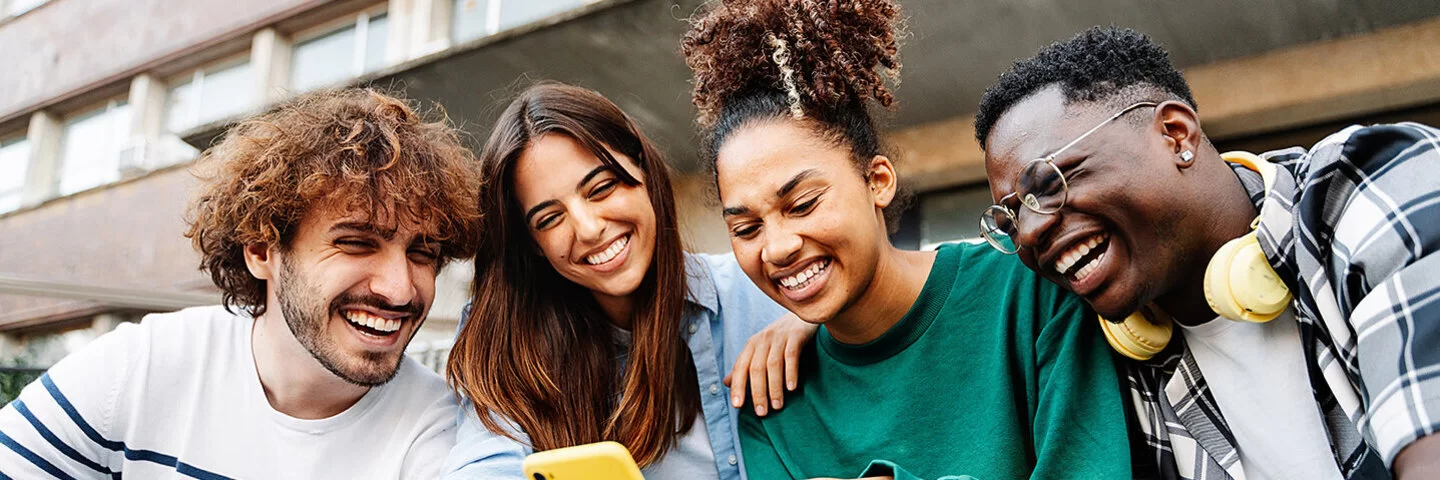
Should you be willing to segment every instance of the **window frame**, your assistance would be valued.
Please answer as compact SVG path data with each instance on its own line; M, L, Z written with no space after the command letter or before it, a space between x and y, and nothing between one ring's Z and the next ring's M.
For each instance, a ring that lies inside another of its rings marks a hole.
M188 113L189 122L183 130L187 130L246 113L260 106L260 102L255 98L254 92L249 93L250 98L245 108L239 111L227 114L205 121L199 119L204 118L201 99L204 92L204 77L210 74L245 64L251 69L251 74L254 75L256 66L248 49L187 70L182 74L178 74L168 78L165 82L165 102L162 114L162 134L178 135L183 131L170 131L170 125L172 116L171 103L173 89L188 82L192 88L194 101ZM195 90L197 84L199 89Z
M24 208L25 194L28 184L28 179L32 165L34 154L33 146L28 144L29 140L27 128L17 131L8 132L4 135L0 135L0 151L19 143L25 142L29 150L23 159L24 167L18 187L11 190L0 190L0 197L12 194L18 194L19 199L14 208L7 208L0 204L0 216Z
M122 154L130 145L132 138L133 128L136 117L135 105L129 104L128 91L126 94L114 95L97 102L87 104L87 108L76 109L64 115L60 120L59 148L54 159L55 174L52 188L53 198L67 197L112 184L124 179L124 175L120 164ZM107 114L123 106L128 109L128 119L122 127L121 137L114 152L116 158L115 179L105 181L67 192L63 187L69 166L66 161L69 153L67 146L71 133L70 127L79 121L95 116Z
M385 47L380 64L373 69L366 69L366 61L369 48L369 31L371 19L384 15L389 30L388 23L391 19L388 2L374 5L299 31L291 36L292 48L286 84L291 91L299 93L336 86L362 76L395 65L390 60L391 49L395 48L394 42L390 41L388 33L385 42ZM346 29L354 28L355 38L352 45L351 59L347 76L334 82L315 85L305 90L298 89L295 84L295 62L296 54L306 43Z

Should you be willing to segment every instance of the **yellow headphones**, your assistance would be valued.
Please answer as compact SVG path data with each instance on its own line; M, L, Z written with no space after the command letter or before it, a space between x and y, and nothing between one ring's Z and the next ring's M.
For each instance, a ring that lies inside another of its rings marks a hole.
M1262 323L1278 317L1288 306L1292 297L1287 287L1272 268L1259 245L1256 233L1261 217L1257 217L1252 223L1250 232L1223 245L1208 263L1203 281L1205 297L1212 310L1220 316L1229 320ZM1118 323L1099 319L1107 340L1116 351L1130 358L1143 361L1153 357L1166 347L1173 332L1173 321L1153 305L1147 305ZM1249 152L1229 152L1220 155L1225 161L1238 164L1261 174L1267 193L1273 187L1278 167Z

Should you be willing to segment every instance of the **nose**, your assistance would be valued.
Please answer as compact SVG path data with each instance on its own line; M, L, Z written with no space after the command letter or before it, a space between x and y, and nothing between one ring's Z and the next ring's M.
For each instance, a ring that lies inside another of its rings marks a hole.
M568 213L575 225L574 229L577 239L583 243L593 245L603 239L606 223L592 208L582 205L570 207Z
M1022 207L1015 214L1016 218L1014 220L1016 230L1014 240L1020 248L1031 248L1042 245L1048 235L1049 230L1059 221L1060 212L1045 214L1039 213L1029 209Z
M771 227L764 230L765 243L762 248L762 260L767 263L781 267L787 266L795 261L804 243L800 236L781 228Z
M370 288L371 292L383 298L390 305L406 305L414 301L418 292L414 281L416 277L412 274L411 263L403 248L387 249L381 254L376 256L370 281Z

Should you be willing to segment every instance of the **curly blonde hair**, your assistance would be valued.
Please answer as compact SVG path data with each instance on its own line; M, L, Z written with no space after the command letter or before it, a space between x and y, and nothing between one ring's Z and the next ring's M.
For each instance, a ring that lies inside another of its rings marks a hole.
M286 249L306 211L323 203L350 212L365 212L372 218L400 224L419 224L427 237L440 243L440 262L474 256L481 213L477 202L480 179L473 154L461 145L458 133L436 108L439 119L427 122L409 101L369 89L349 89L306 94L231 127L220 142L203 153L194 170L203 182L186 215L188 237L202 257L200 267L222 291L225 307L240 307L257 316L265 313L266 281L251 276L242 253L246 245L265 243Z

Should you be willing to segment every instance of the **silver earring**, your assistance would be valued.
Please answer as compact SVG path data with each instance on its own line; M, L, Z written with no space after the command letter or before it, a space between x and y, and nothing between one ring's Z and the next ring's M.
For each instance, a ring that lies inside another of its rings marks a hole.
M1180 153L1180 157L1183 163L1188 163L1192 162L1195 156L1191 151L1187 150Z

